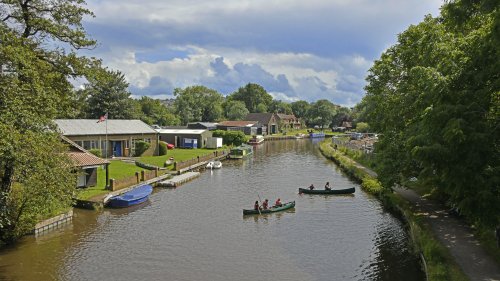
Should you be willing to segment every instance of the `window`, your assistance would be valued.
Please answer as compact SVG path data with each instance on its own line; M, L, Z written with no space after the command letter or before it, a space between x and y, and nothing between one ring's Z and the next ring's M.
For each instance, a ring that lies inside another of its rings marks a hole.
M145 137L144 142L151 143L151 138L146 138Z

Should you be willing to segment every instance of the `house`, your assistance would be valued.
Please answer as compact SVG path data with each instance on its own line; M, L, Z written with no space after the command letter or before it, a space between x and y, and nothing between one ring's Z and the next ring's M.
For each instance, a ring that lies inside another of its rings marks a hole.
M191 122L193 123L188 123L187 126L188 129L202 129L212 131L217 129L217 127L218 123L202 122Z
M278 122L280 122L280 125L283 127L280 129L301 129L301 123L299 118L295 117L295 115L290 115L278 113L279 114L276 114Z
M207 141L208 138L212 137L212 132L208 130L200 129L184 129L160 129L156 130L159 134L159 138L160 140L168 143L173 144L177 147L186 148L202 148L206 147Z
M345 129L345 130L350 131L352 128L352 122L343 121L342 124L341 128L342 127L346 128Z
M80 146L87 150L96 149L100 150L101 154L104 158L113 157L127 157L134 156L135 148L135 144L139 141L143 141L149 143L150 147L141 155L148 156L158 155L158 133L148 125L140 120L119 120L109 119L105 121L97 123L97 119L58 119L54 121L63 135Z
M106 170L106 184L109 180L108 166L110 163L109 161L98 157L92 154L82 147L78 145L69 139L61 135L62 140L69 145L69 150L67 154L72 161L78 175L76 186L79 187L89 187L97 185L97 170L100 166L104 165Z
M275 134L279 132L278 118L277 118L276 114L272 113L250 113L246 116L245 120L256 120L260 123L259 124L265 127L268 134Z
M232 131L241 131L246 135L264 135L266 132L265 128L257 121L225 121L221 122L217 125L217 129L221 130Z

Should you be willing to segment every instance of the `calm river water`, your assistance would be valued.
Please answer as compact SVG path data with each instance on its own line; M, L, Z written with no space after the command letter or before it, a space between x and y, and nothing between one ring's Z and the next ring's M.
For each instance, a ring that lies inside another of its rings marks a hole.
M221 170L203 172L200 178L174 189L156 189L146 204L128 209L107 209L97 212L76 209L73 224L41 237L28 236L14 247L0 250L0 280L213 280L387 280L425 280L417 259L409 253L408 238L401 223L389 213L385 212L378 201L363 191L339 171L335 165L323 157L311 140L290 140L284 141L266 142L256 148L253 158L245 160L225 161ZM296 200L295 210L262 216L242 216L242 208L251 208L259 196L274 202L278 196L284 202ZM308 187L312 182L321 189L327 180L335 188L357 187L354 196L326 196L298 195L298 187Z

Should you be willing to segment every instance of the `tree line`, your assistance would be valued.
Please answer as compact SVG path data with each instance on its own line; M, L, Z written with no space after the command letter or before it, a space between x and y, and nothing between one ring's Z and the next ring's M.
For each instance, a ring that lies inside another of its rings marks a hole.
M250 113L273 113L292 114L301 119L306 126L318 126L326 128L333 126L340 126L343 121L353 121L357 113L349 108L336 105L325 99L310 103L302 100L289 103L274 99L262 86L254 83L249 83L226 96L213 89L198 85L175 89L173 93L175 98L172 104L166 104L160 100L145 96L138 99L131 98L131 94L128 90L128 85L123 74L118 71L104 69L96 73L83 85L83 89L74 91L74 110L69 114L62 114L59 118L97 118L107 111L109 118L118 119L139 119L151 125L155 124L163 126L172 125L185 125L190 122L216 122L224 120L243 120Z
M360 119L368 122L370 127L382 135L376 146L377 171L385 186L408 183L409 179L417 179L421 184L433 187L435 194L456 208L477 226L494 227L500 223L500 145L499 140L500 94L500 7L496 0L463 0L449 1L443 5L440 16L435 17L427 16L421 23L411 26L398 36L398 42L386 50L369 71L367 79L366 95L357 107L360 113Z

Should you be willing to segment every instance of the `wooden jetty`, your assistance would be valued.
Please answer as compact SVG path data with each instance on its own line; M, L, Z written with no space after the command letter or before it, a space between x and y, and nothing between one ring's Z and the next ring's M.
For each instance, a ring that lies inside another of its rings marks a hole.
M161 181L157 183L157 186L164 187L176 187L182 184L200 176L200 172L188 172L183 174L175 176L169 180Z

